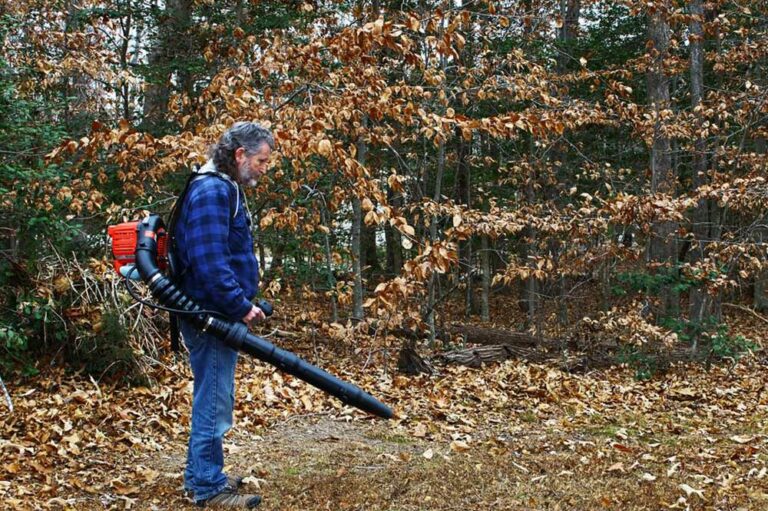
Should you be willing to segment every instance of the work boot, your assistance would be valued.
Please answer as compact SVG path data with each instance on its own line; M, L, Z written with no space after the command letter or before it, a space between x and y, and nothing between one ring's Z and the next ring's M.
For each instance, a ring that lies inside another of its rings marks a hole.
M228 484L221 492L209 498L195 503L199 507L233 508L240 509L252 509L257 507L261 501L261 496L253 494L238 494L236 489Z
M243 483L244 477L240 476L228 476L227 481L227 485L232 487L235 489L239 489ZM192 490L188 488L182 487L182 491L184 496L189 499L192 500L194 496Z

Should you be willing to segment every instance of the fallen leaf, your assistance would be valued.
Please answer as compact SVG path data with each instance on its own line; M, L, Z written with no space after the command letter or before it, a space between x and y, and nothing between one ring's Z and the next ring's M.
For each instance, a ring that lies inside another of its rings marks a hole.
M470 447L466 442L459 440L453 440L450 445L450 449L455 452L464 452L470 449Z
M253 486L254 489L260 490L261 488L261 484L266 482L266 480L252 476L248 476L243 479L243 484L246 485Z
M633 452L633 449L629 447L622 444L616 443L612 443L612 447L622 452L629 453Z
M704 499L703 491L698 489L693 488L687 484L683 483L678 486L685 491L687 495L687 496L691 496L693 493L702 499Z

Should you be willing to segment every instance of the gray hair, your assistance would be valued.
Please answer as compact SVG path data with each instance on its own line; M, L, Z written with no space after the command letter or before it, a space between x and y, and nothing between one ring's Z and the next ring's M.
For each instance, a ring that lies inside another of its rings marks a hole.
M235 160L235 151L242 146L250 154L257 152L265 142L273 150L275 146L274 138L271 131L257 123L242 121L236 123L223 133L218 142L210 148L209 155L218 171L226 174L233 178L237 177L237 164Z

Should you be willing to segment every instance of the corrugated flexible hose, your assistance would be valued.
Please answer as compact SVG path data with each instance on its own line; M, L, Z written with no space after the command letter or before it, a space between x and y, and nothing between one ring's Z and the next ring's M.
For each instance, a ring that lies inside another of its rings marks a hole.
M348 383L305 361L291 352L278 347L268 341L249 332L246 324L231 321L206 313L161 272L157 265L157 233L164 230L163 220L157 215L151 215L137 224L137 240L135 263L141 278L148 286L154 298L162 305L168 308L185 311L185 319L198 329L216 337L235 349L253 356L278 368L283 371L296 377L339 399L344 403L385 419L392 418L393 413L391 409L353 384Z

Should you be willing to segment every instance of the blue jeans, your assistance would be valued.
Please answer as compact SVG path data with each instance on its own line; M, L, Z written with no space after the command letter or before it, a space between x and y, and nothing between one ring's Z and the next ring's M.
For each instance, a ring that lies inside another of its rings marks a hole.
M183 319L180 323L180 328L185 344L189 351L189 359L194 379L191 424L187 461L184 477L184 488L193 492L195 501L204 500L221 492L227 484L227 477L223 472L224 461L223 452L223 436L232 427L233 419L235 370L238 356L238 352L212 336L197 330Z

